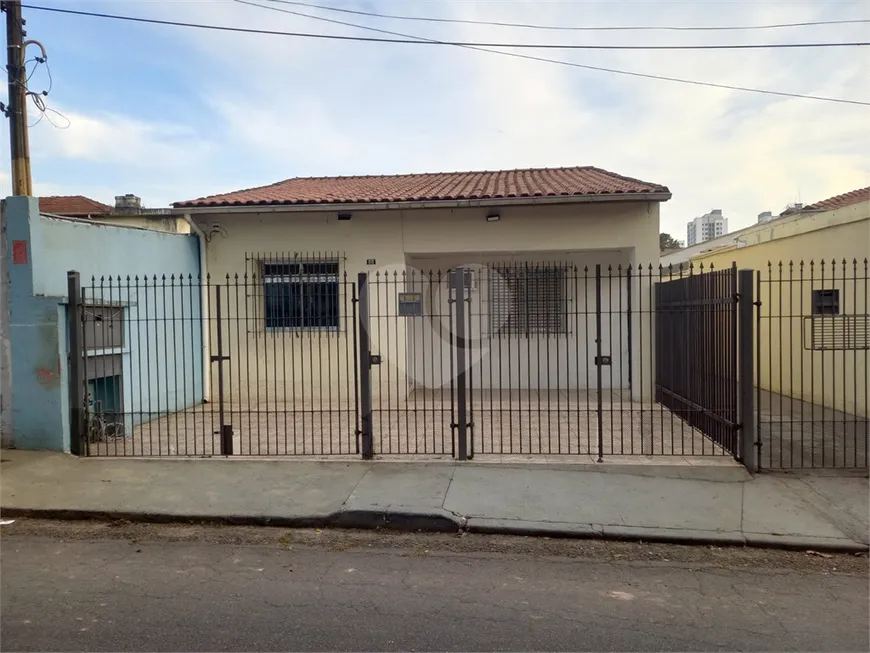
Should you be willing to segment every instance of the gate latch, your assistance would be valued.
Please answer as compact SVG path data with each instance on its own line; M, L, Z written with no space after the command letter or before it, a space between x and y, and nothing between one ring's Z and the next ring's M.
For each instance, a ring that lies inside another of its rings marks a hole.
M379 365L382 363L382 359L381 355L373 354L375 355L370 355L369 360L370 365L375 366L375 365Z
M609 366L613 363L610 355L603 355L601 356L595 356L595 365L600 366Z

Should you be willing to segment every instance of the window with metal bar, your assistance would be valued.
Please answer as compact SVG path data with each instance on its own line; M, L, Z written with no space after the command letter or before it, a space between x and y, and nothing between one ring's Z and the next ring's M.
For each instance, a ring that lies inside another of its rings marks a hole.
M549 265L532 265L491 268L489 283L490 327L492 333L510 335L547 334L567 334L567 308L565 284L565 268Z
M281 329L338 330L340 318L339 279L340 263L336 260L303 260L291 262L271 262L263 264L264 302L265 325L267 329Z
M812 292L812 311L814 315L838 315L840 312L840 304L839 289L814 289Z

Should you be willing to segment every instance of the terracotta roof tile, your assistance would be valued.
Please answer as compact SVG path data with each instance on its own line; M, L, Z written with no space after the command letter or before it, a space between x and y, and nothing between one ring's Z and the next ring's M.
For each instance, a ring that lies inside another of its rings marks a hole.
M73 217L80 216L108 214L112 212L112 207L89 198L79 195L71 196L50 196L38 198L39 202L39 210L42 212L56 215Z
M830 198L805 207L804 210L814 210L829 211L865 201L870 201L870 187L859 189L839 195Z
M411 174L388 176L365 176L294 178L266 186L174 203L174 207L201 207L298 204L352 204L449 200L500 199L532 197L556 197L648 193L669 193L667 187L627 177L593 167L575 167L490 171Z

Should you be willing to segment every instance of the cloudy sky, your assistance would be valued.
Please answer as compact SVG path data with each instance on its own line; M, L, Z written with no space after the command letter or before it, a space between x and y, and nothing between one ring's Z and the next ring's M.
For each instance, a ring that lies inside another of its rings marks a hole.
M135 193L151 206L303 176L592 165L669 186L675 197L663 207L663 228L684 240L686 220L721 207L734 229L750 224L761 210L781 211L790 201L812 202L870 184L870 107L777 97L623 76L449 47L345 42L227 33L71 16L25 9L28 37L40 40L48 50L53 83L46 103L64 115L48 114L61 130L43 119L31 132L35 194L83 194L111 204L114 194ZM809 0L694 1L318 0L334 7L407 15L570 26L718 26L870 18L867 1ZM565 61L689 79L870 102L870 48L719 51L522 51ZM259 4L431 38L472 41L607 44L771 43L870 40L870 23L747 31L547 31L464 24L414 22L348 15L260 0ZM29 0L31 4L190 22L303 32L378 36L370 32L225 0ZM29 81L32 91L48 87L45 68L40 66ZM10 193L8 164L0 173L0 193ZM2 147L8 152L8 135L4 129ZM40 117L30 106L30 123Z

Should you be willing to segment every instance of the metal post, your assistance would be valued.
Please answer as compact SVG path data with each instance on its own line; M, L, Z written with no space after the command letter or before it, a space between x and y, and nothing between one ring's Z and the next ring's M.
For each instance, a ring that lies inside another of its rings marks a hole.
M754 306L754 270L739 270L738 275L738 337L739 419L741 439L740 446L740 460L749 472L757 471L755 416L754 369L754 341L755 337L753 316Z
M602 357L602 310L601 287L601 265L596 263L595 274L595 297L596 319L596 355L595 359L596 367L597 399L598 456L598 462L603 462L603 389L602 366L603 362Z
M216 300L215 305L217 353L211 357L211 361L218 363L218 385L219 419L220 429L218 433L220 440L220 455L233 455L233 428L231 424L227 424L225 420L224 391L224 380L223 361L229 360L229 356L223 356L222 310L220 285L215 285Z
M373 458L373 438L371 364L370 339L370 314L368 280L368 273L361 272L358 276L359 298L359 307L358 314L359 324L358 328L359 334L358 342L359 366L360 380L359 378L361 423L359 435L362 442L362 458L368 460Z
M455 303L456 361L457 378L456 385L458 402L457 409L457 458L462 461L468 460L467 430L468 432L467 405L466 336L465 309L465 269L460 267L453 271L453 286Z
M83 350L83 335L82 306L80 276L77 271L68 271L68 338L69 356L68 360L70 413L70 452L74 455L82 455L82 444L85 440L84 417L83 411L85 398L83 386L84 382L82 354Z

